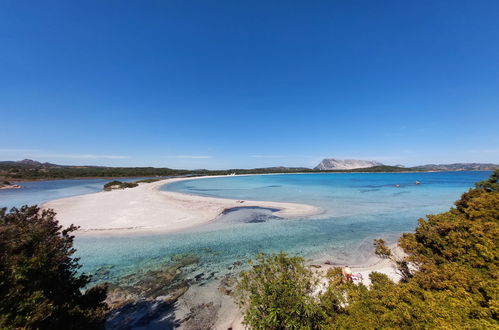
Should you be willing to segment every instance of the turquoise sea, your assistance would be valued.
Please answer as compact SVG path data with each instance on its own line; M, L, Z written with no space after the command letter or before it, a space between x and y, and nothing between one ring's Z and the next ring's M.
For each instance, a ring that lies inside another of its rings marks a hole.
M312 218L293 220L274 217L271 210L244 208L229 212L214 221L195 229L173 234L114 236L94 236L84 235L77 237L75 243L83 271L97 274L95 281L109 281L137 271L146 271L165 264L177 255L194 254L200 257L200 263L196 271L204 270L221 274L236 261L252 259L259 252L273 253L281 250L309 258L336 263L362 264L372 256L372 239L381 237L393 243L402 232L415 230L418 218L429 214L448 210L456 199L476 182L487 178L491 172L438 172L434 173L344 173L310 174L262 175L196 179L173 183L161 189L191 194L248 200L263 200L307 203L318 206L325 212ZM0 190L0 205L11 206L27 203L36 203L71 195L89 193L100 190L104 180L62 180L23 184L31 189L4 192Z

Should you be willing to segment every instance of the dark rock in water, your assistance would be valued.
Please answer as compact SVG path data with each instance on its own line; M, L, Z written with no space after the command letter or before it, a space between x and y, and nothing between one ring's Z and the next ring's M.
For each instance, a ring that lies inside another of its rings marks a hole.
M283 218L277 216L265 214L256 214L251 217L247 219L243 220L243 222L248 223L260 223L265 222L268 220L278 220Z
M208 280L212 279L217 272L211 272L210 275L205 279Z
M154 301L140 300L125 305L110 312L105 325L106 329L173 329L179 326L179 322L175 321L174 304L162 301Z
M245 221L243 222L248 223L261 223L266 221L268 217L260 215L259 215Z
M176 264L179 268L184 267L193 264L195 264L199 262L199 257L195 255L189 254L178 254L180 255L173 256L172 259L173 262L178 263Z
M380 191L380 189L378 188L375 188L371 189L360 189L359 192L364 193L371 192Z
M265 211L276 212L280 210L276 208L270 208L254 206L243 206L241 207L235 207L224 210L222 213L224 215L235 212L243 210L255 211Z
M115 266L111 265L105 265L98 268L93 276L94 276L94 280L105 280L109 279L111 269Z
M156 329L172 329L179 324L173 319L173 305L189 288L192 281L187 279L185 268L199 262L199 257L191 255L180 255L172 258L173 262L162 268L141 273L130 274L121 278L117 283L110 283L106 301L113 310L109 314L106 328L113 329L135 329L139 328Z

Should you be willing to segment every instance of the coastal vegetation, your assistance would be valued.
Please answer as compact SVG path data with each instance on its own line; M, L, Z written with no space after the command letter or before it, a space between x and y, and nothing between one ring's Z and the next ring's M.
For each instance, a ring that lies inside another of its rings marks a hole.
M116 180L104 184L103 189L106 191L117 189L133 188L138 186L139 183L152 183L163 179L161 178L155 178L151 179L143 179L132 182L124 182Z
M74 252L72 232L78 228L73 226L63 229L58 223L52 210L41 210L36 206L24 206L19 209L13 208L8 212L4 207L0 211L0 329L24 328L33 329L102 329L108 307L104 302L107 290L106 286L97 286L84 290L90 281L90 277L80 273L78 259L73 257Z
M237 299L244 312L244 323L254 329L388 329L441 328L490 329L499 327L498 273L499 203L499 170L495 170L489 179L478 183L461 197L449 211L419 219L419 224L414 233L403 234L398 243L407 256L400 259L396 258L382 240L375 240L375 251L380 257L391 259L402 277L397 284L383 274L374 272L370 275L371 287L344 281L341 268L333 268L327 272L327 285L323 287L317 286L316 274L312 268L306 266L303 259L282 254L270 256L260 255L251 269L241 273L237 289Z
M405 172L414 170L409 168L393 166L375 166L370 168L366 168L350 170L316 170L308 168L298 167L275 167L247 169L209 170L204 169L196 170L188 170L164 168L144 167L109 167L87 166L65 166L47 163L41 163L27 160L19 162L0 162L0 179L5 180L32 180L55 179L86 178L113 178L136 177L161 177L184 176L198 176L240 174L260 174L283 173L317 173L322 172L326 173L335 172Z
M113 178L146 177L199 176L219 175L242 174L263 174L286 173L331 173L354 172L384 172L388 173L397 172L447 171L448 170L481 170L485 169L490 170L498 167L498 165L490 164L460 164L438 165L427 165L415 167L411 167L380 165L364 168L334 170L299 167L282 167L284 166L246 169L208 170L204 169L194 170L173 169L169 168L141 167L112 167L90 166L69 166L46 163L42 163L31 160L17 161L19 162L7 161L0 162L0 180L35 180L58 179L85 178Z
M126 182L116 181L117 180L109 182L105 184L104 183L103 189L106 191L115 190L113 189L118 189L133 188L138 186L138 183L134 182Z
M156 182L162 179L163 178L156 178L152 179L144 179L135 181L134 183L151 183Z
M498 328L498 255L497 243L499 235L499 171L495 171L487 180L477 183L475 187L462 195L451 210L421 219L414 233L403 234L398 243L407 256L398 258L382 240L374 240L376 255L391 260L402 278L397 284L381 273L371 273L371 286L357 285L345 280L341 268L333 268L325 274L306 264L303 258L282 253L268 256L261 254L249 268L240 274L236 290L232 290L232 284L222 288L227 295L234 295L244 312L244 321L250 328L269 329L440 328ZM78 259L74 258L73 237L74 226L64 229L57 222L53 211L26 206L19 209L0 209L0 324L0 328L70 328L89 329L102 327L105 318L117 327L141 323L139 308L146 306L159 306L166 311L174 308L176 301L187 292L190 285L203 283L216 273L188 275L200 260L196 255L179 255L159 267L139 273L127 274L109 284L109 291L104 285L88 289L90 278L79 271ZM97 270L94 279L98 284L109 280L109 268L104 266ZM195 322L195 309L185 322ZM227 276L222 281L231 282ZM173 317L168 322L177 323ZM128 310L131 314L119 313Z
M18 189L23 188L23 187L17 184L14 184L6 180L0 182L0 189Z

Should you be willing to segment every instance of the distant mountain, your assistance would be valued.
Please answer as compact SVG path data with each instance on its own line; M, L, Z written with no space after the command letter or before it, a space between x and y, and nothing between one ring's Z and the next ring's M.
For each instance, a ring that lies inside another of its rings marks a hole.
M469 171L490 170L494 170L499 168L499 164L483 163L455 163L453 164L430 164L413 167L413 169L429 171Z
M188 170L165 168L143 167L116 167L94 166L76 166L60 165L49 163L43 163L28 159L20 161L0 161L0 180L23 180L84 178L93 177L108 178L131 177L185 176L208 175L249 174L284 173L312 173L320 171L359 172L406 172L429 171L453 171L490 170L499 169L499 164L470 163L442 164L442 165L431 164L413 167L391 166L384 165L376 161L325 159L313 169L301 167L273 167L246 169L208 170Z
M318 170L346 170L362 168L367 168L377 166L383 166L383 164L379 162L371 160L343 160L331 158L325 158L313 169Z
M0 161L0 165L12 166L17 167L61 167L64 165L60 165L49 163L47 162L43 163L29 159L23 159L25 160L15 161Z

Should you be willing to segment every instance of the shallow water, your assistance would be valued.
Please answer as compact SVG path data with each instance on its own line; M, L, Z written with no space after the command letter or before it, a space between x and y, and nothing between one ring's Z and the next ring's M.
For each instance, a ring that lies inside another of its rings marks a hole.
M6 207L9 209L13 207L19 207L23 205L29 205L40 204L51 200L103 191L103 185L108 182L115 180L113 179L68 179L65 180L31 181L17 183L25 188L19 189L8 189L0 190L0 207ZM124 182L129 182L147 178L120 178L116 180Z
M176 182L166 186L161 189L199 195L240 199L297 202L315 205L323 209L324 213L308 219L292 220L283 219L272 215L275 210L258 208L239 208L226 213L214 221L194 229L175 234L137 235L120 237L114 236L80 236L74 241L84 272L99 273L93 278L97 281L112 281L124 275L157 268L170 263L174 256L186 254L197 254L201 261L195 272L216 272L221 276L235 261L252 259L259 252L273 253L281 250L309 258L328 260L337 263L364 264L372 255L372 239L382 237L393 243L400 233L413 230L422 216L447 210L460 195L479 181L488 177L491 172L441 172L437 173L342 173L318 174L263 175L209 178ZM0 191L0 206L8 207L40 203L54 199L101 191L106 179L85 179L81 180L59 180L22 183L26 189Z
M181 233L119 237L83 236L77 238L76 245L84 270L91 273L100 270L97 281L108 281L129 273L151 269L168 263L174 255L195 254L202 258L197 272L213 272L224 273L235 261L253 258L259 252L273 253L283 250L292 254L339 263L359 264L367 262L372 255L372 239L382 237L393 243L400 233L413 230L417 224L417 219L429 213L435 213L447 210L460 195L479 181L488 177L491 172L451 172L447 173L380 173L271 175L213 178L175 182L162 189L200 195L252 200L289 201L307 203L321 207L325 212L309 219L288 220L272 216L272 209L243 208L227 213L216 220L205 225ZM420 181L420 186L414 183Z

